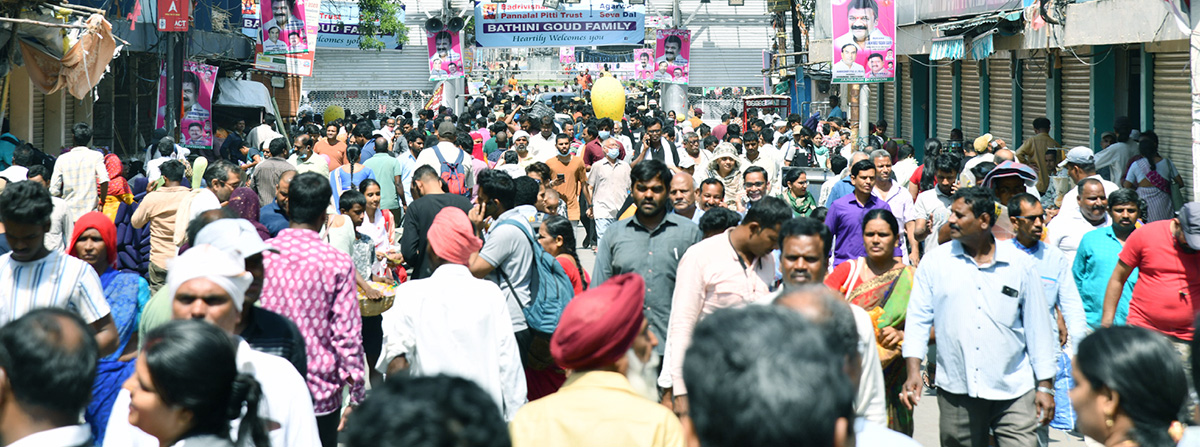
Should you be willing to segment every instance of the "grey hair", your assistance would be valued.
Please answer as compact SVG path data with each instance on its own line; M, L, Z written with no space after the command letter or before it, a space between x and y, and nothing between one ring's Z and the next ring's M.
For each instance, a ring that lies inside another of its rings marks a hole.
M695 138L699 139L699 135L695 132L687 132L683 135L684 141L686 141L690 139Z
M885 150L881 149L878 149L871 152L869 159L873 160L878 158L885 157L891 159L891 155Z

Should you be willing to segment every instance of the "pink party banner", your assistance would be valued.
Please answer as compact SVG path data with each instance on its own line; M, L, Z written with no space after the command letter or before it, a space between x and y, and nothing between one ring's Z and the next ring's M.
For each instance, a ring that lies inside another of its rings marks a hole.
M872 83L893 82L895 78L895 63L894 38L896 31L894 0L831 0L831 21L834 38L832 46L831 73L833 83Z
M656 41L653 79L662 82L677 84L687 84L690 70L689 60L690 54L690 30L682 29L659 29L655 31Z
M218 71L218 67L190 61L184 61L181 95L181 109L180 132L182 136L181 145L191 149L211 149L213 137L212 118L212 97ZM164 65L160 75L156 129L165 127L167 93L166 88L168 84Z
M447 30L443 30L435 32L426 32L427 38L430 73L429 81L440 81L464 77L464 71L461 47L461 34Z

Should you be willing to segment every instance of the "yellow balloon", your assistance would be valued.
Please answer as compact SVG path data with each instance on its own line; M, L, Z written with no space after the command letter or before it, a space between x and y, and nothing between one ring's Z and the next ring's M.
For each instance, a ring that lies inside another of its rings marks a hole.
M325 123L329 123L334 121L345 117L345 110L341 106L331 105L324 110L323 117Z
M610 76L605 76L596 81L592 87L591 92L591 97L594 115L598 118L609 118L615 121L621 120L625 109L626 95L621 82L614 77Z

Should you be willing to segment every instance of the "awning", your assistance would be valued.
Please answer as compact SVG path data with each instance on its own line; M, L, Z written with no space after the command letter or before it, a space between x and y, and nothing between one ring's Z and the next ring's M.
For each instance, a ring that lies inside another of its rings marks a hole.
M1023 10L1019 9L1012 11L1005 11L983 15L968 19L955 21L939 24L934 24L930 27L935 31L948 31L974 27L981 25L997 22L1001 20L1012 21L1022 20Z
M971 43L971 58L974 60L982 60L987 59L990 55L994 53L994 42L993 40L996 30L993 29L973 39Z
M219 93L215 105L219 106L272 109L270 95L266 86L259 82L247 80L240 80L228 78L218 78Z
M964 38L960 36L937 38L933 40L930 58L932 60L958 60L963 59L965 52Z

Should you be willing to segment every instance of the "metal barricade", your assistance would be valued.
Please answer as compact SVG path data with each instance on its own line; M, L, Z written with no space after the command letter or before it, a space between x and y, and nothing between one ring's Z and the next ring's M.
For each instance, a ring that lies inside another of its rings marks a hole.
M308 103L316 113L320 113L330 106L340 106L355 114L361 114L370 110L388 114L397 109L414 112L421 110L432 96L431 92L417 91L312 91L307 93Z

